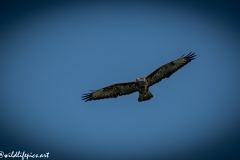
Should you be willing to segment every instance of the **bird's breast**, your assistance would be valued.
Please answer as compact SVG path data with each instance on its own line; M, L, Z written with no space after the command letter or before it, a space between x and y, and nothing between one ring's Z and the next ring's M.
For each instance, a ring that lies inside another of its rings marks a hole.
M143 93L148 90L148 86L146 82L140 82L142 83L138 83L137 86L140 93Z

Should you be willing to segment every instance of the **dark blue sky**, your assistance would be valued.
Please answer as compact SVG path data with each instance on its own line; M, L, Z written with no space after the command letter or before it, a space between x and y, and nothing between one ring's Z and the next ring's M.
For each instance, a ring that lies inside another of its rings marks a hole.
M67 2L18 2L14 2L2 5L0 40L0 78L1 132L1 142L0 149L6 153L13 151L22 151L38 153L50 152L50 159L115 159L116 157L126 159L143 158L154 159L221 158L225 159L236 158L240 147L238 138L240 121L239 96L239 66L240 39L239 28L239 13L237 4L230 2L209 2L183 3L154 1L146 2L87 2L83 1L75 2L71 1ZM138 77L146 76L160 66L178 58L184 54L188 54L191 50L197 53L196 59L171 76L150 88L154 97L149 101L138 103L138 93L111 99L87 102L81 100L82 94L114 83L133 81Z

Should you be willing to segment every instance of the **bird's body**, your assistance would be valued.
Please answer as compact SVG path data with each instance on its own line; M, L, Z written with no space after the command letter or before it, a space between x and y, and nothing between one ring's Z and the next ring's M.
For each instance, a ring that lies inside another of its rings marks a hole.
M120 83L114 84L95 91L91 93L84 94L82 98L83 100L88 101L101 99L108 98L116 98L119 96L130 94L134 92L139 92L138 102L139 100L139 102L148 100L152 98L153 96L149 89L150 87L156 83L160 82L161 80L165 78L169 78L172 74L182 67L187 64L192 60L196 58L194 53L190 53L186 56L183 56L176 60L168 63L158 68L153 72L146 77L141 78L137 78L134 82Z
M149 90L149 85L147 80L144 76L144 78L137 78L136 81L136 85L138 89L139 95L138 101L140 102L143 101L151 99L153 96Z
M147 78L137 78L136 81L137 82L135 82L139 92L143 94L146 92L147 92L148 88L148 83L146 79Z

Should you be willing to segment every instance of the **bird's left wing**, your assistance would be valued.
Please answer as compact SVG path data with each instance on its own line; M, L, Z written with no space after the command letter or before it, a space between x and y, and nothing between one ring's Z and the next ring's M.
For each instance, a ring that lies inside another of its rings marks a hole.
M185 56L184 55L178 59L168 63L160 67L153 72L149 75L146 78L148 82L148 85L151 86L154 84L159 82L160 81L165 78L169 78L173 73L187 64L192 60L195 59L195 53L192 53L192 52Z
M82 97L83 100L88 101L101 99L110 98L115 98L119 96L130 94L137 91L138 89L134 82L129 82L125 83L119 83L111 85L95 91L93 91L90 93L84 94Z

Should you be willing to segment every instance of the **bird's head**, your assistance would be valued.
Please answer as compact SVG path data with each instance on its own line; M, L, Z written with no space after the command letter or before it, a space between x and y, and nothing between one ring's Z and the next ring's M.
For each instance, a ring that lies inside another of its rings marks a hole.
M146 80L146 78L138 78L137 77L136 82L145 82Z

